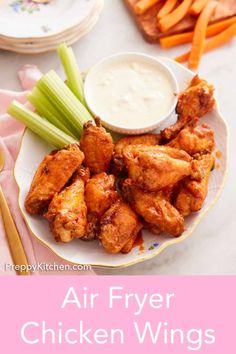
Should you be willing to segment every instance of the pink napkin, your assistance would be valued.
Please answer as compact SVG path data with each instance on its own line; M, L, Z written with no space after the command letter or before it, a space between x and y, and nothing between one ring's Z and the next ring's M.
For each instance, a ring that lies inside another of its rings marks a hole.
M80 271L77 270L49 271L39 269L44 268L44 264L56 265L56 267L60 265L66 265L68 269L69 264L62 260L41 244L31 235L24 221L18 206L18 189L13 174L14 163L17 155L22 134L24 128L22 124L11 118L6 113L6 109L9 104L14 98L22 103L26 103L26 98L27 90L31 89L36 81L40 78L41 72L33 65L26 65L18 73L23 92L15 92L4 90L0 90L0 148L3 149L5 157L5 164L4 169L0 174L0 182L9 206L11 210L15 223L19 232L30 264L33 265L38 265L38 269L31 274L56 275L54 274L71 275L90 275L94 274L92 270ZM15 271L10 269L12 261L7 242L1 217L0 214L0 275L14 275Z

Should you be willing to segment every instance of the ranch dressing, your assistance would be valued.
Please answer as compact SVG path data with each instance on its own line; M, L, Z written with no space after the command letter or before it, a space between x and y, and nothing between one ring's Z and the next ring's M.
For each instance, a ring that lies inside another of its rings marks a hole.
M143 60L131 60L120 60L109 63L105 66L99 68L99 69L93 77L93 84L90 92L93 105L93 111L103 119L111 124L122 126L126 128L137 128L154 124L163 119L168 113L173 104L174 96L174 90L170 79L166 72L153 63Z

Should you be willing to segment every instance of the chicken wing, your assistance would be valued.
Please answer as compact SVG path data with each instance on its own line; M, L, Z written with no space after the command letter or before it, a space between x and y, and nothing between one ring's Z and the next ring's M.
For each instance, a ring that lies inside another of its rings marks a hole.
M80 145L81 149L84 153L85 157L85 164L90 170L92 174L97 174L103 172L107 172L109 168L112 157L114 146L111 135L101 126L101 122L99 118L96 118L95 123L96 121L96 126L91 122L85 123L83 133L80 141Z
M117 253L121 251L127 244L130 240L135 238L142 227L142 225L138 217L132 209L124 202L119 198L106 212L103 216L101 220L101 226L100 239L103 246L109 253Z
M61 192L55 195L49 206L48 211L44 216L48 220L50 224L50 228L56 240L65 243L71 242L74 238L80 238L84 235L86 231L87 217L87 208L84 197L85 182L89 177L89 170L82 168L77 171L74 180L71 185L67 187Z
M200 161L199 161L201 165L203 170L205 171L205 175L203 179L199 181L192 180L188 178L184 179L181 183L181 186L175 202L174 204L175 206L183 216L188 216L190 213L198 211L201 209L208 192L208 182L210 173L214 165L214 157L209 154L200 157Z
M63 148L62 150L54 151L50 154L45 156L45 157L39 166L35 174L29 191L25 201L25 207L27 211L31 214L39 214L43 213L56 193L61 191L73 174L81 165L84 159L84 155L76 144L72 144Z
M126 200L130 203L136 212L144 219L147 224L149 229L158 231L166 232L176 237L180 236L184 230L184 220L182 216L174 206L170 204L171 188L164 189L158 192L145 192L134 185L130 179L128 179L123 182L121 186L122 194Z
M189 126L180 131L176 138L170 141L167 145L178 149L182 149L192 156L196 154L202 154L211 153L214 149L215 145L214 138L214 133L212 129L206 123L201 125L193 126Z
M123 247L121 250L121 253L126 254L127 254L131 251L134 246L134 244L136 240L139 235L139 233L136 234L135 232L132 237L129 240Z
M162 137L168 140L172 139L178 134L181 129L191 122L200 118L213 109L215 102L214 96L213 95L214 91L214 87L206 81L201 79L196 75L192 80L188 88L179 95L178 103L176 109L176 113L178 114L178 118L177 122L173 125L165 129L161 133Z
M185 151L166 146L150 146L136 145L127 147L124 150L124 157L129 176L136 185L147 191L157 191L169 185L173 185L185 177L191 175L197 176L199 173L197 164Z
M123 152L126 147L130 145L137 145L142 144L148 146L152 146L157 145L160 143L161 137L159 134L144 134L146 135L130 136L124 137L117 141L115 145L112 163L112 172L117 176L123 172L124 172L125 168L123 156Z
M87 205L88 211L88 221L86 235L82 239L89 240L96 238L98 232L99 226L99 222L101 217L110 207L118 198L118 194L115 189L115 177L112 175L108 175L104 172L93 176L87 183L85 189L85 201Z

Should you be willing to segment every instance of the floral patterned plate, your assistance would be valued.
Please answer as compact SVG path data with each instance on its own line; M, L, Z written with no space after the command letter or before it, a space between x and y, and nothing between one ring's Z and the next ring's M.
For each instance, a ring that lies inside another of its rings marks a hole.
M27 129L23 137L19 154L16 163L14 172L16 181L19 188L19 205L25 220L32 233L38 240L61 258L72 263L81 264L89 264L93 266L113 268L126 267L133 264L144 261L156 256L167 247L183 241L192 234L202 219L216 202L223 188L228 166L228 130L226 122L221 114L217 103L215 108L200 121L210 124L215 133L216 149L215 153L216 161L216 167L212 172L209 179L209 191L203 207L198 213L194 213L185 219L185 232L178 238L171 237L167 234L155 235L145 231L142 232L143 241L134 247L130 253L126 254L108 254L97 241L91 242L86 242L79 240L75 240L68 244L56 243L49 230L49 226L46 220L41 217L28 215L24 207L24 201L37 167L45 155L51 151L53 147L47 144L33 133ZM170 59L160 57L159 60L163 61L176 76L180 90L185 89L189 82L195 74L176 62ZM177 119L173 115L172 120Z
M2 49L19 53L31 54L35 54L54 50L58 47L60 43L65 42L69 45L73 44L90 31L95 25L99 19L103 6L103 0L99 0L100 6L96 8L96 12L93 13L86 25L81 28L75 27L72 31L64 32L56 36L51 37L47 37L46 39L38 41L26 40L21 42L17 42L11 39L6 41L6 39L0 36L0 48Z
M98 2L98 0L53 0L48 3L36 3L30 0L2 0L0 3L0 35L17 39L33 38L44 38L56 35L60 33L87 22L91 13Z

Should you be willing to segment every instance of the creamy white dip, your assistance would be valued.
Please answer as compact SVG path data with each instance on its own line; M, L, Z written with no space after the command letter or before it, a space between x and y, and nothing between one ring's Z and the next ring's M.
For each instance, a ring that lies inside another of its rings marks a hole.
M121 59L109 62L105 65L101 65L98 70L93 73L92 78L92 84L89 89L89 101L92 102L92 110L103 120L115 125L121 126L127 128L139 128L145 126L150 126L165 118L172 106L175 92L169 75L160 67L151 61L146 61L142 58L135 60L131 58Z

